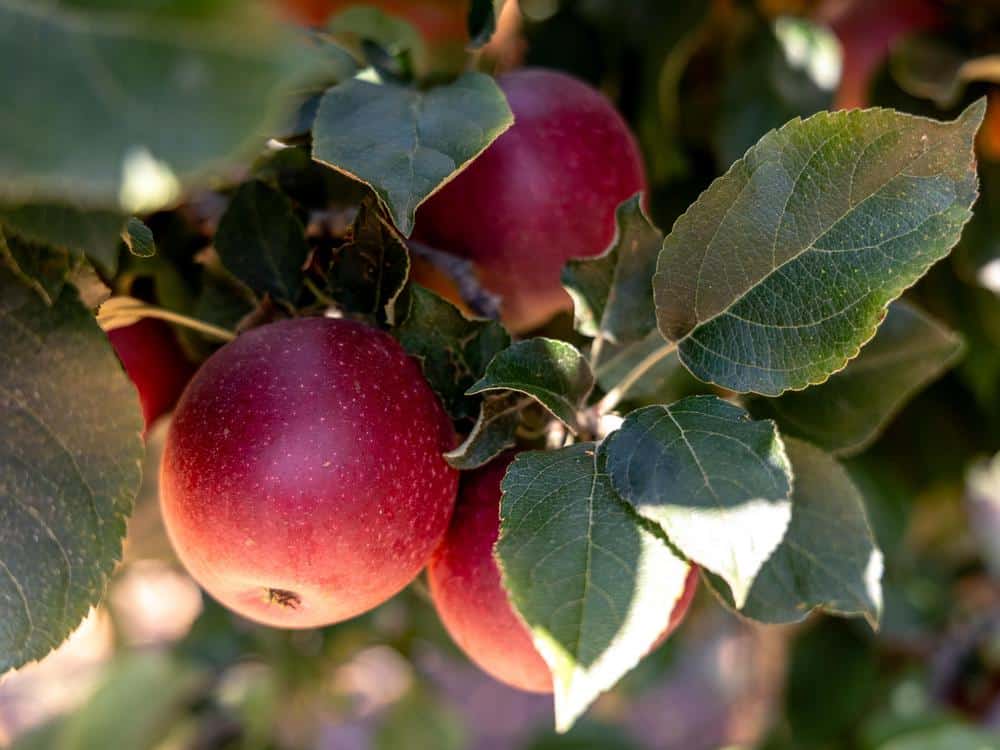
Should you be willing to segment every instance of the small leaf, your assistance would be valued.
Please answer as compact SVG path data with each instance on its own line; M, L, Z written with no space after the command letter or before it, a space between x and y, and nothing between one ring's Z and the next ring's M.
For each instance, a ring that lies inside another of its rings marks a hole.
M17 65L7 65L0 77L0 110L10 113L0 147L0 193L7 201L80 202L89 206L134 212L150 211L175 201L185 186L196 183L250 154L281 119L277 95L304 53L300 42L267 14L229 3L213 3L203 19L164 18L135 4L126 9L65 8L53 3L19 3L0 1L0 45Z
M0 268L5 264L22 282L35 290L46 304L51 306L59 296L73 267L72 260L67 252L45 245L23 240L14 235L8 237L0 230Z
M539 337L518 342L496 355L489 364L483 377L466 391L473 394L496 390L511 390L524 393L535 399L572 430L577 428L577 413L583 406L594 385L594 376L583 355L574 347L566 342Z
M224 267L255 292L271 294L275 298L293 304L301 291L302 269L308 253L303 226L295 214L290 200L282 194L260 181L253 180L240 186L220 220L214 243Z
M528 626L535 644L553 673L557 730L566 731L599 694L609 689L647 653L666 628L674 606L683 591L689 568L660 538L645 530L616 495L593 443L581 443L556 451L519 453L502 482L501 527L495 551L510 600Z
M118 266L118 259L121 235L127 219L121 214L113 211L85 210L68 205L27 203L25 204L0 206L0 224L10 234L15 234L29 242L53 246L74 255L84 254L108 277L114 276Z
M681 361L700 379L737 391L774 395L822 382L852 359L884 318L886 306L952 248L969 218L977 187L972 141L985 113L985 100L979 100L953 122L945 123L879 109L822 113L769 133L724 175L716 180L675 224L660 253L654 288L660 332L677 345Z
M138 399L105 335L68 285L51 308L4 270L0 269L0 345L5 365L0 371L0 412L4 429L0 433L0 673L42 657L64 640L102 596L110 574L121 555L126 520L140 482L142 420Z
M848 455L862 450L875 439L884 427L913 395L936 378L956 360L962 349L962 341L957 335L906 303L899 300L890 306L887 317L874 338L846 368L830 377L827 382L804 391L788 392L776 399L761 400L751 405L755 413L775 418L784 432L810 441L822 448L839 455Z
M620 204L616 211L616 235L608 249L598 258L569 261L562 272L562 283L574 300L576 328L586 336L602 338L611 343L621 345L640 340L656 328L656 317L651 284L663 238L662 233L652 225L642 209L640 193Z
M479 400L466 395L466 391L485 371L487 365L496 354L510 346L510 336L500 324L493 321L466 319L455 306L419 285L411 285L403 306L406 311L402 318L402 323L392 331L408 353L420 360L425 377L442 400L448 413L455 419L474 419L479 412Z
M872 535L861 496L844 469L830 456L812 445L794 438L785 438L785 444L795 477L792 505L792 518L784 538L755 579L746 602L739 610L743 615L765 623L786 623L802 621L814 608L845 616L863 616L875 628L881 616L883 558ZM723 581L709 574L709 581L730 605L734 599Z
M137 257L144 258L153 257L156 253L156 246L153 234L149 227L136 217L130 217L122 234L122 238L130 252Z
M392 226L382 219L366 201L362 206L354 223L350 240L336 251L327 278L327 288L332 298L346 311L383 316L391 325L395 322L396 302L405 286L409 273L410 263L409 254L405 243Z
M517 428L520 422L520 412L523 408L526 400L515 394L487 396L481 402L479 415L470 433L459 447L443 455L454 468L461 470L471 470L484 465L507 449L515 446Z
M471 0L468 16L468 30L470 39L469 48L474 50L479 49L489 42L496 30L499 17L505 0Z
M466 73L451 84L421 91L390 84L380 85L355 78L329 89L321 101L313 131L313 158L370 185L387 209L397 228L407 237L412 232L416 208L484 150L513 123L513 116L503 94L492 78L478 73Z
M756 575L783 538L791 517L791 468L775 426L772 421L752 421L745 410L711 395L686 398L670 406L652 406L633 411L602 445L612 482L623 499L632 505L641 516L659 525L680 553L726 580L739 607L744 603Z

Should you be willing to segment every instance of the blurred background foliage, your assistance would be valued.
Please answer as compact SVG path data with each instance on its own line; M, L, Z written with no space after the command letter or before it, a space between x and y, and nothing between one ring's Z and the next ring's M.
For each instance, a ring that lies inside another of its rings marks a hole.
M769 750L987 750L1000 745L1000 437L1000 2L958 0L507 0L498 34L476 62L492 72L526 64L566 70L594 84L615 101L639 137L647 161L653 221L665 230L708 184L770 128L828 107L885 106L946 119L985 93L991 106L978 145L983 194L959 247L909 293L920 305L964 335L967 351L958 366L909 403L880 440L847 464L866 500L886 562L884 623L876 634L859 622L817 617L791 629L751 626L715 604L705 588L682 629L595 706L587 719L566 736L552 735L551 700L506 689L467 663L439 625L420 581L376 611L322 631L284 632L251 625L206 599L173 558L157 515L156 463L165 430L162 421L147 435L146 481L108 600L55 655L0 680L0 744L21 750L316 749L508 750L765 748ZM125 254L115 287L226 328L269 311L226 274L205 247L219 214L218 195L206 192L178 209L149 217L159 253L150 259ZM313 244L347 229L348 215L339 209L361 198L357 185L311 163L301 147L262 157L252 171L293 198ZM409 27L374 25L360 15L332 20L330 28L397 73L422 62L406 52L431 42ZM293 144L313 105L308 96L287 129ZM178 332L190 357L206 356L205 340Z

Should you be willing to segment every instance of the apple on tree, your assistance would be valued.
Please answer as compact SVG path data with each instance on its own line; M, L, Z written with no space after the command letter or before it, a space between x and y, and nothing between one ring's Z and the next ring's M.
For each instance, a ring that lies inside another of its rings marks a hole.
M447 528L457 488L457 475L441 454L453 447L454 431L416 362L387 334L357 322L311 317L274 323L248 331L215 353L199 370L181 398L168 433L159 485L165 523L177 554L200 584L222 603L246 617L270 625L293 628L317 627L352 617L381 604L408 584L422 569Z
M613 239L615 210L622 201L645 188L644 168L638 146L622 117L601 93L567 74L541 69L521 69L497 78L515 117L515 123L471 164L432 196L419 208L414 236L429 245L475 261L483 285L502 298L502 318L513 330L524 331L539 326L561 309L570 308L571 300L561 286L560 274L567 259L600 255Z
M428 580L434 604L447 630L470 659L499 681L523 690L542 693L552 693L552 678L549 668L534 646L528 629L515 612L502 585L500 572L492 551L499 533L500 517L501 482L516 453L509 452L464 477L453 519L444 539L428 566ZM697 591L698 569L692 565L680 597L674 606L668 625L651 650L662 644L684 618Z

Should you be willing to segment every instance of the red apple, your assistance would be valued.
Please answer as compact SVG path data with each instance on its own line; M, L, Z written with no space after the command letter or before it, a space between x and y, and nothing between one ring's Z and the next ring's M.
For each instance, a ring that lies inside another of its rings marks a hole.
M391 336L354 321L305 318L270 324L244 333L208 359L184 392L168 432L161 470L160 493L165 523L176 552L197 581L220 602L248 618L274 626L300 628L330 624L363 613L393 596L418 574L446 531L457 491L457 474L441 456L455 441L451 425L417 365Z
M526 691L545 693L552 692L551 672L533 645L529 631L515 613L502 586L500 573L492 553L499 531L500 482L514 456L511 452L464 477L459 500L445 539L435 553L428 567L429 586L435 606L446 628L460 648L480 667L499 681ZM697 569L693 566L688 575L683 593L675 605L667 627L653 648L661 645L685 616L697 588Z
M601 93L562 72L525 68L497 78L515 116L515 124L468 167L418 209L415 237L430 245L473 260L477 264L483 285L502 297L502 316L511 328L521 331L537 326L571 303L560 282L561 269L569 258L599 255L614 239L614 212L619 203L646 187L639 147L623 119Z
M135 323L108 331L108 336L129 377L138 391L143 412L146 430L161 416L173 408L195 369L183 352L170 326L162 321L148 318Z
M467 24L469 0L279 0L279 2L294 20L307 25L321 25L335 15L355 6L368 6L376 8L386 14L401 18L412 24L429 43L436 44L460 42L463 46L468 39Z

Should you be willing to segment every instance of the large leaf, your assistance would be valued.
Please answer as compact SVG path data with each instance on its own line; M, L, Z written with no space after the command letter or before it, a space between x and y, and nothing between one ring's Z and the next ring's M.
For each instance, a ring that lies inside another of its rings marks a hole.
M866 447L909 399L953 363L962 350L962 341L957 335L906 303L899 301L891 305L886 319L873 340L864 347L858 357L824 383L804 391L789 392L776 399L761 400L751 405L754 413L775 417L784 432L804 438L829 451L842 455L853 453Z
M28 241L51 246L72 254L84 254L108 277L113 276L117 270L122 231L126 224L126 217L116 211L100 210L84 210L69 205L29 204L0 206L0 223L7 232Z
M576 327L587 336L599 337L613 344L622 345L641 340L656 327L656 316L652 295L651 280L663 240L662 233L652 225L641 208L641 193L621 203L616 211L616 235L608 249L598 258L569 261L562 273L562 282L574 300Z
M620 428L608 437L601 449L606 455L608 473L620 495L642 516L659 525L677 548L688 558L725 579L738 605L742 606L758 572L781 541L791 519L791 469L781 440L772 421L752 421L744 409L713 396L694 396L668 406L649 406L629 414Z
M489 364L483 377L466 392L472 394L496 390L510 390L528 394L574 431L578 424L577 413L583 406L594 385L594 376L583 355L572 345L562 341L540 337L518 342L496 355Z
M214 243L220 258L227 270L255 291L270 294L277 299L294 304L301 286L302 269L309 250L305 237L304 229L287 197L260 181L251 180L238 188L220 221Z
M501 91L492 78L478 73L466 73L451 84L420 91L391 84L379 85L355 78L329 89L321 101L313 130L313 157L318 160L370 186L387 209L398 229L407 237L411 233L417 207L484 150L513 123L513 116Z
M536 646L553 673L557 729L567 730L600 693L610 688L646 654L666 628L672 610L683 590L689 565L674 555L660 538L645 530L616 495L593 443L581 443L557 451L521 453L511 465L502 483L501 530L495 550L510 599L531 631Z
M419 285L411 285L402 306L404 310L401 323L392 331L409 354L415 356L421 363L424 375L453 418L475 418L479 412L479 399L468 396L466 392L485 371L487 366L496 354L510 345L510 336L502 326L494 321L466 319L455 306Z
M50 308L6 271L0 269L0 351L4 355L0 373L0 412L3 416L0 437L0 673L43 656L65 639L102 595L109 575L120 556L126 519L139 486L142 420L136 392L126 377L106 337L69 285Z
M784 623L801 621L815 608L835 614L849 616L862 615L874 628L881 617L883 557L872 535L861 496L844 469L830 456L814 446L794 438L785 438L785 445L795 476L791 521L782 542L764 565L754 581L745 604L738 610L746 616L765 623ZM729 603L733 603L732 594L719 578L709 575L708 580Z
M0 110L8 113L0 150L0 196L13 201L67 201L131 211L151 209L175 200L185 185L244 155L248 147L263 144L268 128L279 121L275 95L289 73L292 47L284 31L263 13L234 9L231 16L187 21L144 14L141 9L118 13L62 9L52 3L33 3L0 1L0 44L11 63L0 76Z
M661 251L653 284L659 327L665 338L677 343L680 359L698 377L736 391L773 395L819 383L844 366L873 335L889 303L956 244L976 196L977 184L972 144L986 107L981 99L950 124L879 109L818 114L804 121L795 120L766 136L708 188L674 226Z

